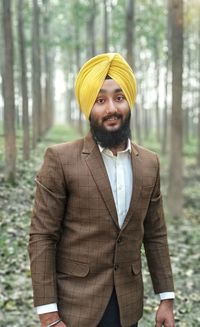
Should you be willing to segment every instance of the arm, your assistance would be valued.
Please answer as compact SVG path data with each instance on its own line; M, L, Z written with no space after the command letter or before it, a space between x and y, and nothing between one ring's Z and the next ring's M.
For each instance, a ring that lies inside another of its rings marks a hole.
M153 191L151 197L148 210L145 218L144 225L144 237L143 241L149 269L154 289L156 294L166 292L174 292L174 287L170 260L168 246L167 235L167 231L164 217L162 200L162 196L160 190L160 181L159 162L157 157L157 176Z
M156 181L151 198L147 214L145 219L144 226L144 245L149 269L155 293L160 293L161 300L156 316L156 327L164 326L168 327L174 327L173 308L174 289L172 273L169 254L167 238L167 233L163 210L162 197L160 191L160 182L159 163L157 157L157 176ZM167 295L168 291L170 293Z
M55 265L56 253L56 245L59 240L61 231L61 224L65 213L66 197L66 187L61 164L54 146L46 151L44 162L40 171L36 179L37 186L35 200L32 217L30 234L29 249L34 298L34 306L40 306L46 304L57 302L56 277L56 269Z

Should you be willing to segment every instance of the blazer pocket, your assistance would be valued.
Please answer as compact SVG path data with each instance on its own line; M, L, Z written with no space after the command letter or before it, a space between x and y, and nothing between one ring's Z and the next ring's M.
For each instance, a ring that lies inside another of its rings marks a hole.
M89 266L88 264L70 260L61 258L57 261L57 266L56 268L57 272L62 273L63 273L69 276L80 277L85 277L88 275L89 271Z
M139 260L131 264L132 270L133 275L137 275L141 273L141 261Z

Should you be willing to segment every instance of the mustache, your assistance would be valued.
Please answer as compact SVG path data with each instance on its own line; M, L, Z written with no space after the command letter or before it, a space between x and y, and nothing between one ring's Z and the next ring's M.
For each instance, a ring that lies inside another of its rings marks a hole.
M122 115L118 113L115 113L115 114L104 116L102 119L103 122L111 118L115 118L119 119L122 118Z

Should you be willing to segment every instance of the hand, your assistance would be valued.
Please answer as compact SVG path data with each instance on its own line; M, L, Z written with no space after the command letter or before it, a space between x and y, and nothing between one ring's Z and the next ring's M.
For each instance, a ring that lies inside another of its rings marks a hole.
M47 313L39 315L40 320L41 324L41 327L45 327L49 324L59 319L60 318L58 312L49 312L51 313ZM67 327L67 325L62 322L62 321L55 326L56 327Z
M175 327L174 317L173 310L173 300L169 299L167 300L162 300L156 313L156 323L155 327L163 327L161 326L168 327Z

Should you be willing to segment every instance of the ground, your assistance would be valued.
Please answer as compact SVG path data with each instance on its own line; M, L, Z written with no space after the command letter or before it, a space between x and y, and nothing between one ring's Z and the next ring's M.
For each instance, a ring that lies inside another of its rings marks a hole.
M63 141L63 129L56 129L48 135L44 142L40 143L36 150L32 151L30 162L24 162L19 156L16 184L12 185L8 184L4 181L2 171L0 175L0 225L1 229L0 238L0 254L1 258L0 283L0 327L17 327L21 326L30 327L38 326L38 319L33 307L31 283L28 254L27 252L28 234L32 206L34 195L34 179L36 172L41 164L44 151L47 145ZM182 216L172 220L169 214L166 214L169 238L169 244L176 289L175 311L176 327L196 327L200 326L200 316L199 312L200 304L200 253L199 249L200 237L200 230L199 226L200 216L200 194L199 190L200 174L200 169L196 168L195 157L188 150L185 162L184 181L184 208ZM145 288L144 307L144 316L140 323L140 327L150 327L154 326L154 322L155 312L159 302L159 297L153 293L151 282L144 256L143 261L143 276ZM164 199L165 200L166 189L168 176L165 158L161 158L161 168ZM73 139L74 135L71 131L65 133L67 139Z

